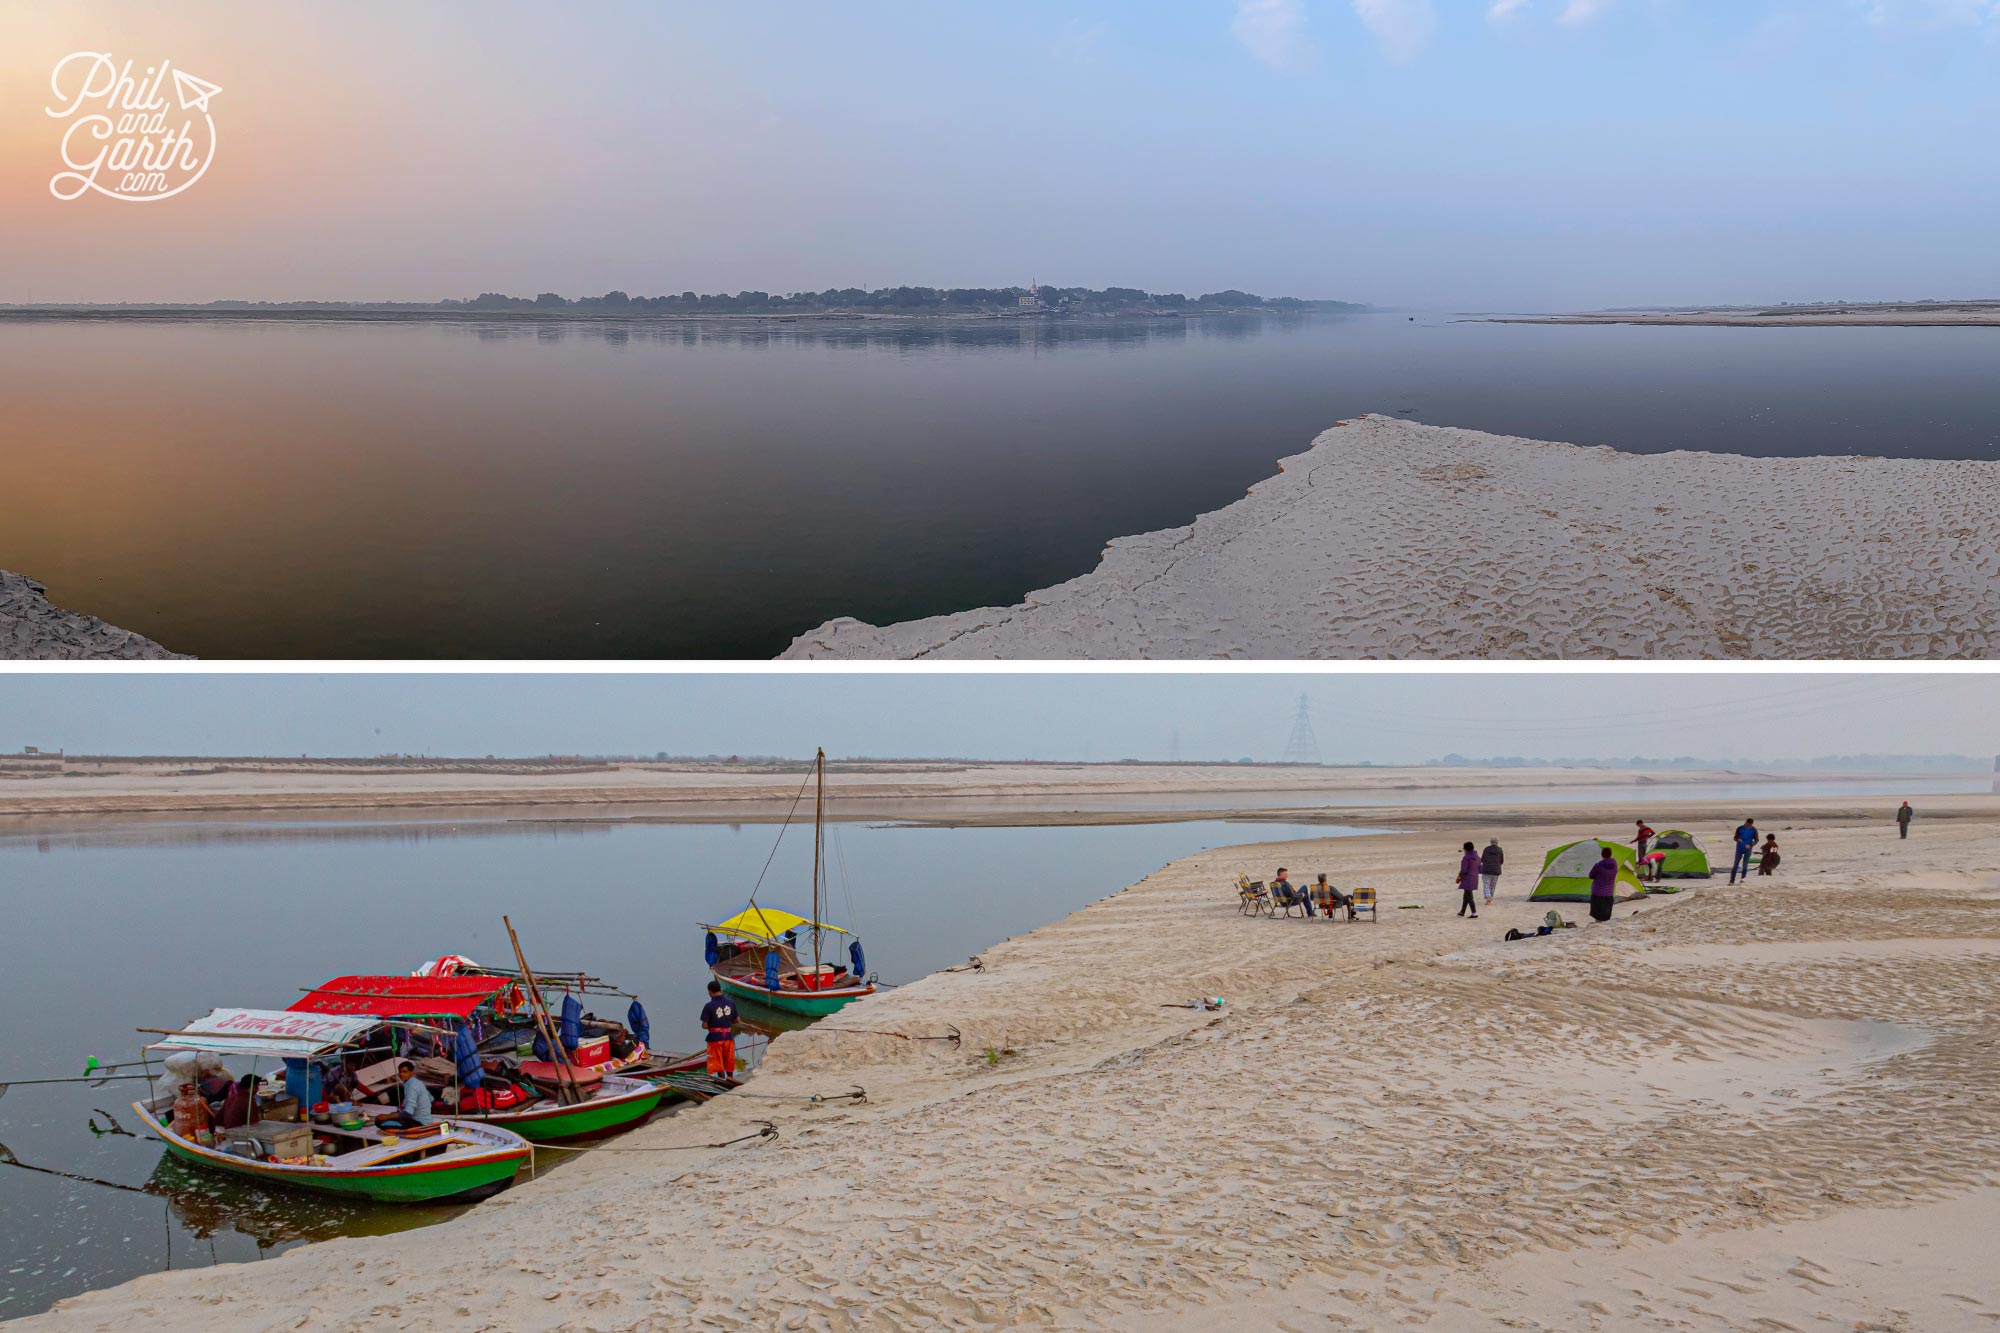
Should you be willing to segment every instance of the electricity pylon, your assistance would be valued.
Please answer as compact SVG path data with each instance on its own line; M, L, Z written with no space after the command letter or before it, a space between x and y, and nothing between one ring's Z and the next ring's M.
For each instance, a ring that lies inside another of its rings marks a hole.
M1291 732L1284 749L1281 761L1286 764L1311 765L1318 766L1321 762L1320 752L1310 715L1310 708L1307 696L1302 692L1298 699L1297 710Z

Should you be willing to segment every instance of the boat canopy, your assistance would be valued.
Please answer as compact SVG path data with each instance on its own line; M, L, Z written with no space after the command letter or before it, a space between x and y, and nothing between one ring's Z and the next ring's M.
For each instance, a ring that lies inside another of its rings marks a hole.
M304 1058L354 1043L376 1026L374 1018L249 1009L219 1008L149 1045L148 1050L193 1050L232 1054L263 1055Z
M436 976L352 975L335 978L311 990L289 1008L293 1012L370 1016L374 1018L445 1017L465 1018L509 984L507 978L488 976Z
M812 927L843 934L849 933L839 926L813 920L779 909L751 906L727 920L704 928L719 934L774 942L790 931L803 927Z

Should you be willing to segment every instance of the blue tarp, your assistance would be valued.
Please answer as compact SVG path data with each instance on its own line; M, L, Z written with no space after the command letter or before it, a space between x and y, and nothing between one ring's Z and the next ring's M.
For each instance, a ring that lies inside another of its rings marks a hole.
M551 1053L545 1038L538 1026L533 1041L533 1051L536 1059L545 1063L551 1061Z
M457 1030L454 1046L454 1054L460 1087L466 1089L478 1088L484 1080L476 1043L470 1026L462 1026Z
M650 1046L650 1026L647 1014L639 1000L635 998L628 1010L627 1025L636 1042Z
M765 982L766 988L772 991L778 991L781 985L779 977L780 967L778 953L774 950L766 955L765 974Z
M851 970L856 980L862 980L866 978L865 957L861 942L856 938L848 945L848 951L851 963Z
M566 994L562 1005L558 1036L566 1051L574 1052L581 1040L580 1024L582 1015L582 1006L575 996Z
M705 961L708 966L713 967L719 960L719 942L716 933L710 930L705 936L704 955Z

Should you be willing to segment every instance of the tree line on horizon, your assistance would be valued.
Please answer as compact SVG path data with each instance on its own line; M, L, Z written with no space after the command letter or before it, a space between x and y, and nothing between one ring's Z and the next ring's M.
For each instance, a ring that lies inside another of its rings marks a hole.
M985 312L1020 308L1021 299L1031 294L1027 287L939 289L912 285L870 289L850 288L780 294L758 291L700 294L690 290L670 295L637 298L617 289L599 296L568 298L548 291L529 298L488 291L468 301L445 300L440 306L487 310L561 310L737 313L775 310L828 311L869 311L887 313ZM1233 288L1189 297L1182 293L1153 293L1130 287L1042 287L1034 293L1046 309L1130 310L1271 309L1360 311L1367 307L1353 303L1263 296Z

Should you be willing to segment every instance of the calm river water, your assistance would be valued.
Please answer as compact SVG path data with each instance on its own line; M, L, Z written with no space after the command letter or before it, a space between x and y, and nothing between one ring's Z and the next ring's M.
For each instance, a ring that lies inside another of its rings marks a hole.
M0 836L0 967L19 1003L0 1051L0 1080L79 1074L88 1055L107 1063L135 1057L141 1028L176 1025L217 1005L283 1008L306 986L348 972L405 972L444 952L503 962L510 952L499 917L510 913L532 965L553 970L587 969L641 995L662 1048L697 1050L705 974L696 922L736 910L774 846L774 825L412 823L170 824L72 837ZM85 1181L0 1165L0 1319L29 1313L65 1296L161 1269L260 1258L302 1240L397 1230L438 1220L453 1210L348 1204L253 1188L166 1161L159 1141L106 1131L135 1128L128 1105L143 1083L13 1087L0 1101L0 1157L94 1179ZM889 982L908 981L1043 924L1202 847L1260 840L1341 835L1354 829L1284 824L1190 822L1078 828L929 829L829 824L829 846L849 876L828 917L863 934L870 967ZM804 911L809 901L810 827L780 840L760 902Z
M46 582L57 600L204 657L767 657L830 616L885 622L994 604L1088 571L1110 537L1180 524L1232 500L1337 419L1372 411L1514 434L1645 451L1688 448L1780 455L1839 453L2000 458L2000 331L1976 329L1740 329L1523 326L1383 315L1076 322L523 323L0 320L0 450L15 503L0 530L0 565Z

